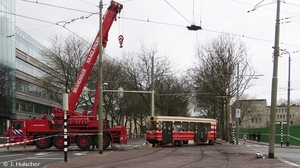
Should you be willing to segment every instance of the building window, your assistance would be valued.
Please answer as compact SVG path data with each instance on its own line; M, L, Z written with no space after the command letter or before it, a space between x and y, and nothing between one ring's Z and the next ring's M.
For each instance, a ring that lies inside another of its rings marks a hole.
M21 100L17 99L16 102L16 111L20 111L32 113L45 114L50 114L53 108L54 107L51 107L35 103L23 100Z

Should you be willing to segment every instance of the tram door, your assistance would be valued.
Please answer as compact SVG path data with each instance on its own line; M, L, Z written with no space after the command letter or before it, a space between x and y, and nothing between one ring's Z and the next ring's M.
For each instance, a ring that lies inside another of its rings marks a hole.
M173 132L172 129L173 131L172 125L172 121L163 121L162 124L162 143L168 144L166 143L172 143Z
M194 135L194 141L195 143L200 142L206 142L208 138L207 135L207 128L208 124L204 123L195 123L196 129Z

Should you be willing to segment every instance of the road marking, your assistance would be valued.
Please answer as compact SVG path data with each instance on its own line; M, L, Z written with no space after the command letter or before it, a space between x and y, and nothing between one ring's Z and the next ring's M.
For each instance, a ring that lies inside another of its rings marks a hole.
M295 163L293 163L289 161L285 160L280 157L277 157L279 160L283 162L296 167L300 167L300 165L299 165Z
M73 152L73 155L86 155L88 153L86 152Z
M16 156L25 155L23 154L14 154L12 155L8 155L0 156L1 158L4 157Z
M34 160L63 160L65 158L61 157L59 158L34 158ZM69 157L68 160L70 159Z
M55 152L40 152L35 154L35 155L41 156L51 154Z

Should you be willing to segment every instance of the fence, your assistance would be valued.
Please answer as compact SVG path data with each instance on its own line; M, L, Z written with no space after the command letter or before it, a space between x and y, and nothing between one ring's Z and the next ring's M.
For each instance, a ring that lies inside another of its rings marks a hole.
M260 141L265 142L269 142L269 140L270 128L268 127L266 128L262 128L244 129L240 129L239 132L239 138L243 138L243 135L247 135L247 139L251 140L250 139L250 134L253 134L255 131L255 133L260 132ZM290 128L289 144L292 145L300 145L300 125L291 125ZM275 132L275 143L281 143L286 144L287 134L287 126L285 125L284 124L281 130L281 125L276 125ZM281 136L281 131L283 134L283 136Z

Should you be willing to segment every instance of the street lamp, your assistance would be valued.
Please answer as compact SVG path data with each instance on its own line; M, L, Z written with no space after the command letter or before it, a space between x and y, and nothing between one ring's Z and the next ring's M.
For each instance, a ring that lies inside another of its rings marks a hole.
M283 51L283 54L287 54L289 55L288 60L288 87L287 92L288 90L287 97L287 133L286 146L289 146L289 142L290 128L290 65L291 57L290 52L289 52L284 49L280 49L280 51Z
M237 66L237 83L236 81L237 85L237 102L236 117L236 132L237 136L236 137L236 145L239 145L239 122L240 116L239 101L239 76L240 78L239 73L239 63Z

